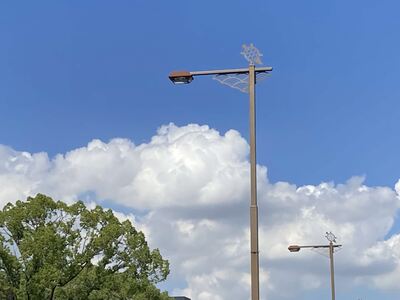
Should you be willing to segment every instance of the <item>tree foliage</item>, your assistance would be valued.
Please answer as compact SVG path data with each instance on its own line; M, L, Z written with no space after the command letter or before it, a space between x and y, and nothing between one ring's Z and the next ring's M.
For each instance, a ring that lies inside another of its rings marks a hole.
M35 197L29 197L26 202L18 201L14 204L8 203L0 213L0 299L103 299L170 300L166 293L160 293L155 284L166 279L169 272L169 263L162 258L158 249L150 250L143 233L136 230L129 221L120 222L110 210L104 210L99 206L90 210L81 201L70 205L60 201L54 201L45 195L39 194Z

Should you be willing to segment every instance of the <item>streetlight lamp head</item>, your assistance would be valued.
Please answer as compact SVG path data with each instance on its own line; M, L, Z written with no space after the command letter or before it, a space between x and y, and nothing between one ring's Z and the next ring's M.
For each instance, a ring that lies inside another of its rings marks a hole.
M299 252L301 247L297 245L290 245L288 248L289 251L292 252Z
M192 82L193 78L193 77L190 72L186 71L174 71L170 73L169 78L174 84L188 84Z

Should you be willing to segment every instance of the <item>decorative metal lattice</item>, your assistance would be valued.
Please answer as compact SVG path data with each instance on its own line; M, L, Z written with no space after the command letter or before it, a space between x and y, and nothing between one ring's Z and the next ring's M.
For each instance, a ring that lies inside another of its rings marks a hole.
M241 92L248 93L249 86L248 82L249 78L248 74L224 74L220 75L215 75L212 79L216 80L222 84L226 85L232 88L240 90ZM270 75L266 73L258 73L256 77L256 81L260 81L264 79Z
M260 65L262 64L261 57L263 54L251 43L252 44L248 45L243 44L242 47L243 51L241 53L249 63L249 64L253 65L257 64Z
M237 89L245 93L248 93L249 85L248 81L249 81L249 74L223 74L221 75L215 75L212 79L216 80L222 84L226 85L232 88ZM258 64L262 64L261 58L262 54L252 43L248 46L244 44L242 47L243 51L241 53L249 63L251 65ZM270 75L267 73L256 73L256 81L263 80Z
M329 257L329 249L327 248L311 248L308 250L310 250L322 256L330 258Z
M325 248L310 248L310 250L323 256L328 257L329 257L329 248L327 247L323 247ZM337 243L337 237L331 232L326 232L326 234L325 236L329 242L336 243ZM341 250L343 248L339 247L334 247L333 250L334 254L335 253Z
M329 248L310 248L310 250L322 256L330 258L329 257ZM333 250L334 253L336 253L340 251L341 249L342 251L342 247L334 247Z
M325 236L329 242L336 243L336 241L337 237L331 232L326 232L326 235Z

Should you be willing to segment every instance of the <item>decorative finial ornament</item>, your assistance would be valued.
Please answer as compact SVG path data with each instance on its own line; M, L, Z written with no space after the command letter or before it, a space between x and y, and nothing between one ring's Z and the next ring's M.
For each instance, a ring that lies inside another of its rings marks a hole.
M242 46L242 50L243 49L241 53L244 57L249 63L249 64L253 65L257 64L260 65L262 64L261 57L263 54L252 44L254 43L250 43L250 45L243 44Z
M336 241L337 237L331 232L326 232L326 236L325 236L329 242L336 243Z

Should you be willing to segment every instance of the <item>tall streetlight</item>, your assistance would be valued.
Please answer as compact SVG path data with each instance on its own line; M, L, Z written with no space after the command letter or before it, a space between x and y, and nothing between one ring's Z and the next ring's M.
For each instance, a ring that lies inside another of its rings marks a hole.
M334 259L333 255L335 251L335 248L338 248L342 246L342 245L333 244L336 243L336 236L331 232L326 232L326 238L328 239L329 243L328 245L306 245L308 246L290 245L287 249L291 252L298 252L303 248L319 249L322 248L329 248L330 268L331 290L331 300L335 300L335 291L334 270Z
M258 234L258 214L257 197L256 174L256 127L255 104L255 86L258 76L272 71L272 67L255 67L255 64L261 64L260 56L263 56L255 46L252 44L248 45L243 45L243 51L241 52L249 63L248 68L199 71L174 71L170 73L169 78L174 84L190 84L196 76L213 75L216 80L233 88L249 93L250 127L250 184L251 188L250 213L250 231L251 279L251 300L259 300L259 257Z

